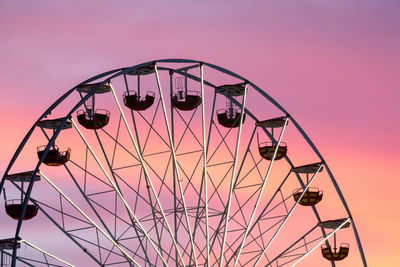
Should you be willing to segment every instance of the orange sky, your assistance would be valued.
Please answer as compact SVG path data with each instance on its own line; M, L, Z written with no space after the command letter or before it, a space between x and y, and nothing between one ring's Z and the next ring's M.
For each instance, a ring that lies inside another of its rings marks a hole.
M332 170L351 210L370 266L394 266L398 265L400 210L398 195L399 185L397 171L400 160L398 155L400 126L398 106L400 78L398 74L400 58L400 2L387 0L327 1L239 1L199 2L171 1L167 4L161 1L150 2L119 1L72 1L62 4L52 1L30 2L32 1L0 2L0 31L2 38L0 45L0 126L0 175L4 171L13 153L25 134L39 115L64 92L83 80L104 71L160 58L191 58L213 63L236 72L263 88L281 104L303 127L317 146ZM355 266L349 262L339 266Z

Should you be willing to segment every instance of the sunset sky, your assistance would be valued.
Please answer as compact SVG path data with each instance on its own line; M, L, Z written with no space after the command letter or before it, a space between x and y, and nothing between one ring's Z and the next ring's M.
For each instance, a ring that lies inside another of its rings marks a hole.
M400 249L400 210L398 173L400 141L399 93L400 79L400 2L395 0L315 0L293 1L283 0L253 1L177 1L130 1L126 0L108 1L18 1L0 0L0 126L0 175L2 176L15 150L28 130L45 109L65 92L83 80L105 71L157 59L172 58L184 58L200 60L222 66L246 78L264 89L282 105L299 123L315 143L333 172L351 210L359 232L369 266L397 266L400 262L397 254ZM9 237L0 230L0 239ZM356 266L348 262L341 266Z

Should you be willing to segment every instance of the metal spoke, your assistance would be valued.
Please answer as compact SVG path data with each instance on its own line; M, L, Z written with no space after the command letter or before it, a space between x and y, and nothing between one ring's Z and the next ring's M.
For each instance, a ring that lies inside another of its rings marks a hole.
M260 255L255 264L256 265L258 264L262 257L262 256L266 251L272 243L289 218L305 193L308 188L315 178L317 174L320 170L322 168L322 164L321 164L308 183L299 198L296 202L292 207L285 219L274 234L270 240L267 245L264 249L262 254Z
M164 261L163 257L162 256L155 245L151 240L148 234L135 215L122 195L120 191L108 174L104 168L94 152L91 147L86 140L76 124L72 118L71 119L72 124L78 133L85 144L89 149L93 157L110 183L116 192L123 203L128 212L132 217L136 224L138 224L141 230L162 260Z
M232 192L233 190L236 172L237 159L239 154L239 149L241 133L243 122L244 114L245 110L244 110L247 92L248 86L247 82L245 85L242 104L240 121L239 128L237 136L235 154L233 167L229 193L227 204L225 211L226 215L223 238L221 248L220 257L220 261L219 266L222 267L224 257L224 248L226 240L226 235L228 227L230 209Z
M298 260L293 264L290 266L295 266L297 264L307 256L314 250L318 247L329 238L333 235L347 223L350 221L350 218L347 218L344 222L333 231L329 234L322 240Z
M97 211L93 206L88 197L90 195L85 194L85 193L79 185L79 184L66 164L64 164L64 167L73 181L76 186L79 190L82 196L95 214L96 216L100 221L103 226L107 232L113 239L116 243L115 235L113 235L111 231L105 223L104 221ZM41 130L42 132L49 141L50 139L42 127ZM61 195L60 193L60 199L61 213L64 215L62 208ZM86 176L87 170L86 161L85 163L85 167L84 171ZM99 254L100 260L101 262L101 254L99 249ZM63 223L63 227L64 225L64 216L63 217L62 215ZM144 249L144 252L147 258L147 254L145 250ZM136 231L137 235L138 237L138 233ZM129 260L128 257L127 260Z
M237 253L236 259L234 263L234 267L237 265L243 246L245 242L253 219L259 203L260 201L267 181L274 161L278 151L279 146L283 136L284 131L287 125L288 118L286 118L284 125L282 129L277 143L275 149L272 159L270 162L266 175L264 179L258 196L252 213L248 222L248 227L247 227Z
M154 68L157 84L159 91L164 117L165 123L167 130L170 143L171 151L173 160L173 164L175 167L175 172L177 176L178 180L178 184L180 192L181 198L182 203L185 215L186 223L187 223L188 233L192 247L194 258L195 265L198 266L196 253L195 250L194 242L191 230L190 223L187 212L187 209L183 193L179 171L177 167L177 160L176 158L174 145L170 128L167 116L165 104L160 81L157 69L157 65L155 63Z
M142 168L145 174L145 176L152 190L153 196L155 197L156 201L169 232L171 239L179 253L178 253L181 261L184 265L184 262L175 239L172 232L167 219L164 212L160 201L158 197L154 187L152 183L142 156L142 154L138 147L136 142L134 139L131 131L125 116L123 112L114 89L111 83L109 83L113 96L124 122L128 132L131 140L135 148L137 154L142 165ZM166 266L167 264L160 253L160 251L156 248L154 244L149 237L148 239L150 243L155 249Z

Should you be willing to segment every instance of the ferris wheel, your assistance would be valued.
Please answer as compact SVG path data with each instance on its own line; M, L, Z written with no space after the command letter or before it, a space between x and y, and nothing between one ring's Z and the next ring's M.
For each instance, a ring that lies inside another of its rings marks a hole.
M286 266L306 264L314 266L348 266L345 261L351 261L353 266L367 266L361 243L350 211L335 179L326 162L305 132L289 113L262 89L246 79L224 68L201 61L181 59L168 59L149 62L106 72L82 82L65 93L40 116L22 141L4 173L0 188L5 200L5 212L16 224L12 231L0 237L1 265L24 266ZM22 243L40 253L36 255L21 248ZM48 234L38 237L35 232L48 228Z

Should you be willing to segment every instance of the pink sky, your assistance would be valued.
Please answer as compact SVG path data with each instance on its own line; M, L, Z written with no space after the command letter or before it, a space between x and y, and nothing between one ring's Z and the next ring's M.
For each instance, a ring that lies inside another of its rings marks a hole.
M400 58L400 2L392 0L322 1L174 1L163 1L74 1L62 4L57 1L0 1L0 87L1 131L0 175L4 171L12 155L25 134L39 115L64 92L88 77L118 67L133 65L154 59L171 58L197 59L216 64L240 74L264 89L292 114L312 139L330 166L349 205L358 228L369 266L394 266L398 263L400 214L397 167L400 162L398 154L400 127L398 106L400 78L398 74Z

